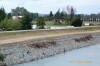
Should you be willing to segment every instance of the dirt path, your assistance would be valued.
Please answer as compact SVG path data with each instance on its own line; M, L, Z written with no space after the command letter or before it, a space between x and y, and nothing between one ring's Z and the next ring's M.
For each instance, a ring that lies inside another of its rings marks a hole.
M80 34L93 33L100 32L100 30L94 30L96 31L91 31L77 32L67 32L61 33L63 32L59 33L61 32L57 33L53 33L49 34L50 33L45 34L41 34L37 35L39 34L35 35L31 34L27 35L25 35L19 36L21 35L13 37L0 38L0 45L11 43L20 42L22 41L33 40L45 38L56 37L58 37L66 35L76 34Z

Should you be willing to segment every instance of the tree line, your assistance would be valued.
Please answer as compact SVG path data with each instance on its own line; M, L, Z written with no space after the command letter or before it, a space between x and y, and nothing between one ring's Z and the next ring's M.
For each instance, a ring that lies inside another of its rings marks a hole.
M82 18L80 19L84 21L88 21L92 22L90 21L96 22L98 22L96 21L100 22L100 14L93 14L87 15L83 14L79 14L79 16Z
M0 29L9 31L10 30L25 30L33 28L31 26L32 19L33 20L35 20L38 16L38 14L36 13L31 13L24 8L22 7L17 7L16 9L12 9L12 12L10 13L6 13L4 8L1 8L0 11ZM14 16L24 16L22 18L14 20L14 19L11 18Z
M39 14L37 13L32 13L28 11L28 10L23 7L16 7L16 9L12 9L10 13L6 13L4 8L0 8L0 29L5 30L25 30L32 29L32 21L37 21L36 25L37 25L39 29L44 29L45 23L45 21L54 21L54 24L61 24L63 21L67 26L67 24L70 25L78 27L76 26L82 26L82 20L81 22L80 17L75 15L75 9L72 7L68 7L67 6L66 11L60 11L60 9L58 9L58 10L54 15L52 11L50 11L50 14L46 16L39 16ZM15 20L11 18L13 17L13 16L21 16L23 17Z

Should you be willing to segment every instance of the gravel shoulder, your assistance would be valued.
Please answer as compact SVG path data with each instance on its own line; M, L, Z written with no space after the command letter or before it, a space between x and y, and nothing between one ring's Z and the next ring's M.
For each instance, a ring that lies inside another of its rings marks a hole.
M51 32L53 33L46 32L48 33L42 32L38 34L30 34L16 35L8 37L0 37L0 45L8 44L13 43L20 42L24 41L33 40L41 39L54 37L58 37L66 35L80 34L94 33L99 32L100 32L100 30L96 30L92 31L73 31L69 32L71 31L67 32L66 31L64 32Z

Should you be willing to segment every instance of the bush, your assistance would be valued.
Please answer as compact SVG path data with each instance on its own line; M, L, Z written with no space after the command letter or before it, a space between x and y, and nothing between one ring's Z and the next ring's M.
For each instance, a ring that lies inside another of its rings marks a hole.
M10 19L8 19L7 17L4 19L5 20L0 23L0 29L7 30L8 31L13 30L17 30L21 29L21 25L20 20L15 20L17 21Z
M44 29L45 21L43 17L39 17L37 20L37 24L36 22L37 26L37 28L42 29Z
M4 55L0 53L0 61L4 61L5 56Z
M77 17L73 17L71 21L71 25L77 27L83 26L82 25L82 20L79 20L81 19Z
M15 20L17 21L11 20L8 21L11 22L11 29L14 30L20 30L22 25L20 20Z

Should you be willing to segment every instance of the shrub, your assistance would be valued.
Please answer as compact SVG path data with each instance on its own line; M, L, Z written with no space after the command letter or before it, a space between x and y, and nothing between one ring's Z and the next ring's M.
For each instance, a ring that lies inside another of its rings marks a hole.
M37 28L42 29L44 29L45 21L43 17L39 17L37 20L37 24L36 22L37 26Z
M71 25L77 27L83 26L82 25L82 20L79 20L81 19L77 17L73 17L71 21Z
M21 25L20 20L15 20L17 21L10 19L8 19L7 17L4 19L5 20L0 23L0 29L7 30L8 31L13 30L17 30L21 29Z
M17 20L15 21L11 19L10 21L9 19L9 21L11 25L10 26L12 27L9 27L13 30L20 30L22 25L20 20Z
M0 53L0 61L4 61L5 56L4 55Z

